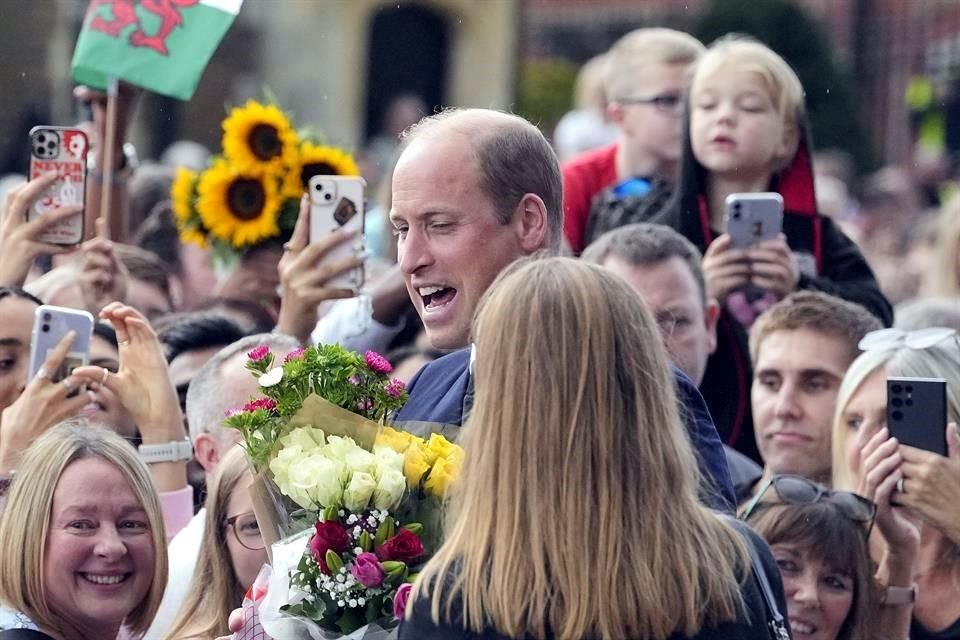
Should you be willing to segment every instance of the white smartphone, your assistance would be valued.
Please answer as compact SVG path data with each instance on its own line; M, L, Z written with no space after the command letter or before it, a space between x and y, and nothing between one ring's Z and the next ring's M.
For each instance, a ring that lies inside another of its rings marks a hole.
M362 232L364 227L364 191L366 184L362 177L352 176L316 175L309 180L308 189L311 204L310 213L310 242L313 243L339 229L359 230L361 234L352 241L342 244L332 250L326 257L325 261L334 261L362 254L364 247ZM338 288L358 290L364 284L364 270L362 266L328 281L328 286Z
M54 350L65 335L71 331L76 333L73 344L60 369L56 372L50 372L51 380L58 381L64 379L77 367L88 364L93 331L94 320L92 315L85 311L48 305L41 305L36 309L31 344L29 380L33 379L41 368L52 350Z
M761 242L776 238L782 229L783 207L783 200L780 194L773 192L762 192L760 193L735 193L728 196L725 201L726 231L731 238L733 248L746 248Z

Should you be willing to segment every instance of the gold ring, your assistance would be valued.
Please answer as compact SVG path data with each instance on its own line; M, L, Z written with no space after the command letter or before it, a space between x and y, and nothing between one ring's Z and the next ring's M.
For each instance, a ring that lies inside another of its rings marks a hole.
M102 368L103 374L102 381L101 379L101 384L105 386L106 385L109 374L110 373L108 369L104 368Z

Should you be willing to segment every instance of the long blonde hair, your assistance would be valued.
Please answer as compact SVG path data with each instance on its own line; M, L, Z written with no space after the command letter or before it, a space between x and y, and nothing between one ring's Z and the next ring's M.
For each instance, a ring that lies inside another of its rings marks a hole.
M22 611L41 629L55 632L62 627L62 615L50 610L43 570L54 495L64 470L75 461L91 458L99 458L115 466L125 478L147 515L154 552L153 578L145 596L125 619L124 624L134 633L143 633L150 625L159 607L167 581L167 548L161 507L148 470L129 443L110 430L77 423L65 423L51 429L34 441L24 454L0 519L0 604Z
M242 603L246 588L237 580L227 545L226 537L228 530L225 524L229 500L235 490L246 490L246 485L241 482L248 474L249 468L242 448L236 445L221 459L208 483L208 492L205 503L206 513L204 534L201 544L197 563L187 595L174 623L166 636L168 640L192 638L209 638L228 635L227 621L231 611Z
M738 577L746 563L740 535L697 501L699 474L689 439L681 424L670 366L650 312L627 283L595 266L564 257L520 262L501 275L482 300L474 325L476 403L461 436L467 458L453 498L444 545L423 570L413 597L433 597L433 620L451 619L452 610L462 603L464 627L478 633L490 627L510 637L627 638L662 639L677 631L691 635L703 626L737 619L742 607Z

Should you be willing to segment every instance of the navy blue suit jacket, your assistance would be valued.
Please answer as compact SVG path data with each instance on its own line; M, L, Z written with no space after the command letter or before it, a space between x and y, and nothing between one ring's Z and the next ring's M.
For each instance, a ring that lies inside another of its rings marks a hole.
M472 401L472 386L470 382L470 349L466 348L444 356L424 366L408 384L409 400L395 418L395 423L414 422L427 422L461 426ZM732 512L735 502L733 488L721 440L701 394L692 381L675 367L674 372L681 415L697 454L701 472L706 486L701 487L701 496L705 503L714 508Z

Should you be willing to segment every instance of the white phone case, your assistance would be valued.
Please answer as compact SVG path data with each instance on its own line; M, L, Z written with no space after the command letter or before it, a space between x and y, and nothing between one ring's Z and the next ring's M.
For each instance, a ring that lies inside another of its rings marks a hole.
M761 193L735 193L728 196L725 201L726 217L726 231L731 238L731 247L743 249L764 241L776 238L782 229L783 201L781 194L773 192L763 192Z
M315 242L341 228L360 231L362 234L352 240L336 247L325 257L325 261L332 262L362 254L364 247L362 232L364 227L364 195L365 181L360 176L347 176L319 175L309 179L308 190L311 204L310 215L310 243ZM331 287L358 290L364 284L364 270L362 266L328 281L327 285Z
M59 343L68 332L72 331L76 333L73 344L59 371L50 373L51 379L58 381L68 376L74 368L88 364L94 321L93 316L85 311L46 305L42 305L36 309L31 344L29 380L32 380L43 365L50 353Z

